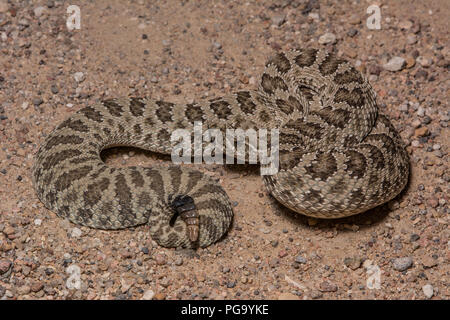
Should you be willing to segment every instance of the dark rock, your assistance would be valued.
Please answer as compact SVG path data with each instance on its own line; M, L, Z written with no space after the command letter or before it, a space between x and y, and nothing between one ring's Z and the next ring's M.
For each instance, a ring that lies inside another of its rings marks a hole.
M42 104L44 102L42 98L40 97L36 97L38 98L34 98L32 101L33 105L38 106Z
M347 34L349 37L353 37L357 35L358 31L355 29L354 28L350 29L347 33Z
M295 258L295 262L301 264L305 264L307 263L307 259L304 257L300 255L299 255Z

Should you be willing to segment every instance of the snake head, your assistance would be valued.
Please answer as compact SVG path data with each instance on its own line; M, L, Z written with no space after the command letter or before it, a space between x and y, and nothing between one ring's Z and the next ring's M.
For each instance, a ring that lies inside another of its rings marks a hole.
M191 196L183 195L177 195L171 203L171 206L187 225L187 232L189 240L193 243L198 240L199 232L199 217L194 201Z

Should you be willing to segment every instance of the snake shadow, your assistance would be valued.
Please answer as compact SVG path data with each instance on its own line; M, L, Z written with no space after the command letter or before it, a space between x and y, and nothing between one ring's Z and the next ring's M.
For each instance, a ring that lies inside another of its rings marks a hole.
M343 227L346 225L354 225L358 226L358 230L362 230L374 228L378 225L383 223L391 213L395 212L399 208L390 208L388 204L395 201L399 203L404 200L409 189L411 181L411 170L407 184L399 194L391 200L383 204L361 213L351 216L342 218L330 219L312 218L294 211L285 207L266 191L274 214L290 221L291 223L311 229L317 228L326 231L337 229L341 232L354 232L352 229ZM395 220L400 220L400 215L394 215ZM310 219L313 219L314 222L311 226Z
M344 225L357 225L359 230L374 228L378 225L385 222L386 218L398 209L390 208L389 203L396 201L401 203L404 199L410 187L412 170L410 170L407 184L399 194L391 200L386 203L373 208L367 211L351 216L342 218L330 219L312 218L294 211L284 206L269 193L265 188L261 190L266 196L269 201L272 208L272 212L277 216L279 216L289 221L294 225L302 226L306 228L318 228L326 231L337 229L342 232L353 232L352 230L344 227ZM241 174L244 176L260 176L259 165L246 164L238 165L225 165L225 171ZM400 219L400 216L395 215L394 219ZM311 226L311 218L315 223Z

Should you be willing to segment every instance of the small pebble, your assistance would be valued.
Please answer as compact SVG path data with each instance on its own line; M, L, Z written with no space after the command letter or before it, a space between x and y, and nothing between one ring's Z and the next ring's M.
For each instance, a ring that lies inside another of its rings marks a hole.
M154 291L150 289L145 291L142 297L142 300L152 300L155 295Z
M174 263L176 266L181 266L183 263L183 259L180 257L176 259Z
M164 293L157 293L154 295L154 299L157 300L165 300L166 296Z
M372 74L379 76L381 72L383 69L378 65L369 65L368 70L369 73Z
M416 60L422 67L426 68L430 67L432 63L432 59L431 58L427 58L422 56L418 56Z
M22 285L24 286L20 286L17 291L20 295L26 295L30 293L31 291L31 290L30 286L26 285Z
M12 262L8 260L0 260L0 275L4 274L9 270L12 265Z
M417 41L417 36L415 34L412 34L408 35L406 39L408 44L410 44L411 45L416 43Z
M404 66L408 69L413 68L416 62L416 61L413 57L409 56L406 59L406 66Z
M26 19L20 19L18 22L18 24L22 26L27 27L30 25L29 21Z
M357 25L361 23L361 19L360 15L355 14L349 17L351 18L348 19L348 23L352 24L353 25Z
M15 233L15 229L11 226L7 226L3 229L3 233L7 235L7 236L11 235Z
M295 258L295 262L302 264L306 264L307 263L307 259L304 257L300 255L299 255Z
M400 29L408 30L412 28L413 24L413 22L409 20L404 20L400 22L399 23L398 25Z
M407 104L403 104L399 106L399 110L406 113L408 110L408 106Z
M422 290L425 296L429 299L433 297L434 293L434 289L432 285L428 284L427 284L422 287Z
M423 117L425 114L425 109L423 107L419 106L417 110L417 114L419 117Z
M344 264L349 268L353 270L355 270L359 268L360 267L362 263L362 259L360 257L354 256L356 257L346 257L344 260Z
M350 29L347 33L348 36L351 37L355 37L353 36L357 35L358 31L357 30L352 28L353 29Z
M58 87L57 86L53 84L52 86L51 84L51 91L53 94L57 94L59 91Z
M383 66L384 69L389 71L394 72L402 70L406 63L405 59L401 57L395 56L397 57L394 57L385 64Z
M422 123L426 125L431 123L432 119L427 115L426 114L423 118Z
M412 267L413 263L413 261L411 257L404 257L400 258L394 259L393 264L393 268L398 271L404 271Z
M167 256L164 254L156 254L155 259L157 265L165 265L167 262Z
M314 12L312 12L308 14L308 17L315 21L315 22L319 22L320 21L320 17L318 13Z
M336 41L336 36L332 33L326 33L321 36L320 36L318 41L320 45L321 44L334 44Z
M31 286L31 288L30 286L32 292L37 292L41 290L44 286L45 285L41 282L34 282Z
M71 230L71 237L75 238L79 238L82 234L82 232L79 228L75 227Z
M52 275L54 273L54 269L50 268L46 268L45 270L45 274L48 276Z
M42 104L43 103L43 99L39 97L32 100L33 105L38 106Z
M129 259L133 257L133 254L130 249L124 248L119 251L120 256L125 259Z
M337 285L328 281L323 281L319 286L319 290L323 292L336 292L338 289Z
M74 75L74 77L75 81L80 83L80 82L84 81L85 77L83 72L76 72Z
M414 135L417 137L423 137L428 136L430 132L429 131L427 127L421 127L416 129Z
M422 263L425 269L426 268L431 268L437 265L438 264L437 260L431 257L432 256L427 256L423 258L422 259Z
M40 6L36 7L33 11L35 16L38 17L43 16L41 15L45 12L46 8L42 6Z
M285 23L286 17L284 14L278 14L276 15L275 15L271 18L272 22L273 25L280 26Z

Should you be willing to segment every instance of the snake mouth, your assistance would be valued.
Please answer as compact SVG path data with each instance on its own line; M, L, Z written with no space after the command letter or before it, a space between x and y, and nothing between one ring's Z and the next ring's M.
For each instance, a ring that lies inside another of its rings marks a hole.
M187 228L187 235L191 243L197 242L199 237L199 217L194 201L191 196L185 195L177 195L171 203L170 206L174 209L174 214L170 220L168 225L173 226L175 222L179 215L186 224Z

